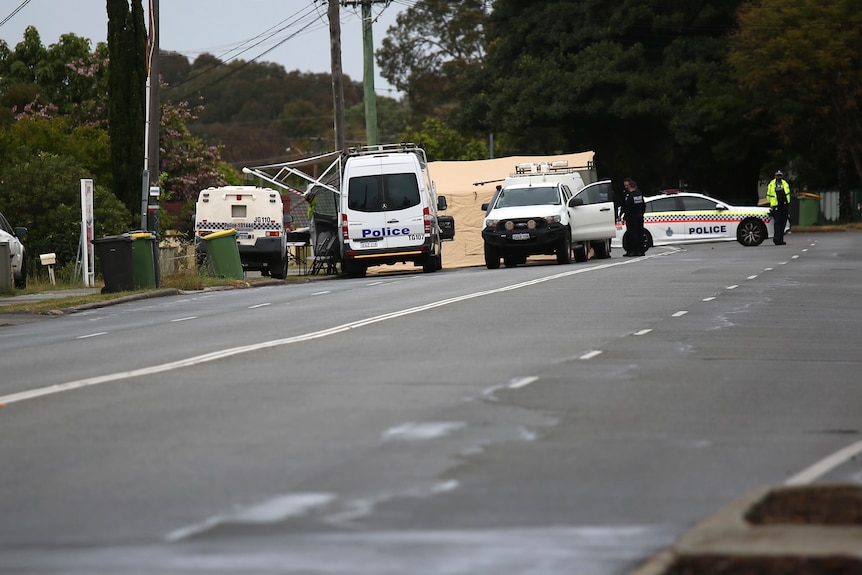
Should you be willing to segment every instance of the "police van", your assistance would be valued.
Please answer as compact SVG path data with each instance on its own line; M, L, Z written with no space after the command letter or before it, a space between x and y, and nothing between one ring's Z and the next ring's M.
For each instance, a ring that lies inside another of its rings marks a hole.
M352 277L365 277L368 267L399 263L412 263L423 268L423 272L434 272L442 268L442 241L438 210L446 210L446 197L436 195L436 188L431 178L424 150L413 144L385 144L350 149L346 152L340 197L341 264L343 273Z
M260 271L262 275L282 279L286 277L288 264L288 250L285 225L292 222L292 216L285 213L281 194L277 190L252 186L209 187L200 192L196 205L194 223L196 260L199 265L204 265L207 257L207 245L203 238L211 233L232 229L236 229L236 237L243 271Z

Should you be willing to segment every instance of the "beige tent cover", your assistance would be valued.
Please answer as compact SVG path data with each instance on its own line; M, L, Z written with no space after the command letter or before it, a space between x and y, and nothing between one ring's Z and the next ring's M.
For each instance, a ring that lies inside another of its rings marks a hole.
M536 163L566 160L570 168L584 168L593 163L594 151L547 156L516 156L474 161L441 161L428 163L430 174L436 185L438 195L446 196L449 208L441 214L454 216L455 222L455 239L443 243L443 268L477 266L484 265L483 242L481 235L485 213L481 208L482 204L490 201L497 185L514 172L518 164L531 162ZM473 185L479 182L485 182L480 185Z

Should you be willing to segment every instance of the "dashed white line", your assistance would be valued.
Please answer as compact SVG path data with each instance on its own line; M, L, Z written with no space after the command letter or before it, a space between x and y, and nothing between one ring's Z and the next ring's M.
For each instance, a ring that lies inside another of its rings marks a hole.
M189 321L190 320L197 319L197 316L189 316L187 317L179 318L171 320L172 323L177 322Z
M809 484L845 462L862 453L862 441L858 441L832 454L785 481L784 485L800 485Z
M595 351L591 351L584 354L579 357L580 360L588 360L596 357L602 353L602 351L598 350L593 350Z
M680 317L686 315L688 312L684 310L680 310L682 311L678 311L673 314L672 313L672 317Z
M96 333L85 335L79 336L75 339L85 339L105 335L109 332L97 332Z
M745 278L748 280L752 280L757 278L759 276L757 275L752 275Z
M764 271L771 271L775 268L769 267L767 268L765 268Z
M735 285L727 286L726 289L729 290L733 290L737 288L738 286L738 284L733 284Z
M255 309L264 307L269 306L272 304L270 303L260 303L262 304L258 304L250 306L246 309Z
M791 259L798 259L799 257L799 255L795 255L791 256Z
M540 378L533 376L528 377L519 378L512 381L508 386L511 389L516 389L524 387L538 380Z
M705 299L704 297L702 301L707 302L715 300L716 298L715 296L711 296L706 298Z
M330 293L330 290L325 291L315 292L311 294L313 296L322 295Z
M640 336L645 335L651 332L653 330L649 328L645 329L643 329L633 333L634 336Z

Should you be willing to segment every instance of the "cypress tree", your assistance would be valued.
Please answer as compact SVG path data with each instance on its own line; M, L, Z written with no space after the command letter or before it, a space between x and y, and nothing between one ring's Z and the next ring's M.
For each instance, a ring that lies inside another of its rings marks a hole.
M107 0L108 27L107 38L109 62L108 79L108 113L111 150L114 194L135 214L140 213L144 150L146 66L146 32L143 7L141 0L124 0Z

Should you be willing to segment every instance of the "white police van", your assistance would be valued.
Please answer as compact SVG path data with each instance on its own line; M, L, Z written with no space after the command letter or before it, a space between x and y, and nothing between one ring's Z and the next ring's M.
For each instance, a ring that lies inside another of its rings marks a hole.
M200 192L196 205L194 221L196 259L199 266L206 261L207 247L202 238L211 233L232 229L236 229L236 237L243 271L260 271L262 275L283 279L287 276L288 258L285 224L292 222L292 217L284 212L282 196L277 190L252 186L226 186L208 188Z
M385 144L348 149L344 163L340 199L341 263L343 272L350 277L363 277L371 266L411 262L428 273L442 269L442 239L437 210L446 210L446 197L436 195L436 188L429 173L425 151L413 144Z

